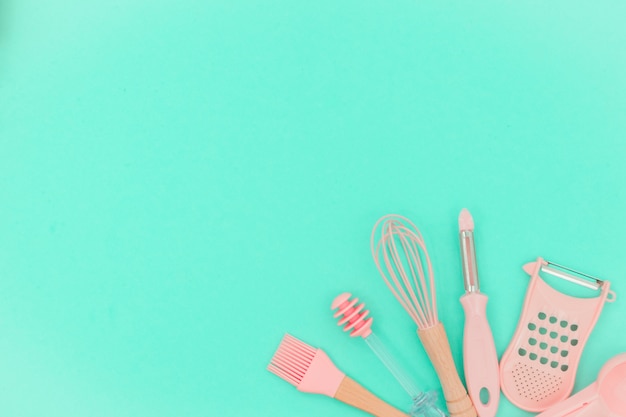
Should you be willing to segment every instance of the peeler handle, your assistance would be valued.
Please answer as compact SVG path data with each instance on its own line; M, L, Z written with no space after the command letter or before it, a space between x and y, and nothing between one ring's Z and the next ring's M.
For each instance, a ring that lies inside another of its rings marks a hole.
M535 417L599 417L607 415L602 404L598 398L598 390L597 381L586 388L569 398L556 404L545 411Z
M465 312L465 322L463 348L464 366L465 375L468 391L479 417L495 417L498 408L500 392L499 365L494 340L486 315L486 306L488 297L480 293L469 293L462 296L460 300Z
M451 417L476 417L477 413L460 379L452 356L448 339L444 327L441 323L437 323L435 326L424 329L417 332L420 339L433 365L441 383L448 410Z

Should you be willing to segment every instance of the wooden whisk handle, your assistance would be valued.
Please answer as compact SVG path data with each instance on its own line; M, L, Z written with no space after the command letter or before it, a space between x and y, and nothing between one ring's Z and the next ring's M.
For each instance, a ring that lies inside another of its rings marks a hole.
M334 397L334 398L377 417L408 417L407 414L395 408L379 398L346 375L341 383Z
M476 417L477 413L460 379L455 365L452 356L448 339L443 324L439 323L433 327L417 331L419 337L433 365L441 383L448 410L451 417Z

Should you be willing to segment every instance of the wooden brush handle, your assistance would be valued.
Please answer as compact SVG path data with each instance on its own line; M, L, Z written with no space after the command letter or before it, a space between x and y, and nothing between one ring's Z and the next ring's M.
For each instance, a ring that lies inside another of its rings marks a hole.
M379 398L370 392L355 381L347 376L345 376L338 389L334 397L336 399L378 417L409 417L406 413L400 411Z
M439 323L436 326L422 330L418 330L418 335L436 371L442 386L449 413L451 417L476 417L477 413L460 379L455 365L452 356L448 339L443 324Z

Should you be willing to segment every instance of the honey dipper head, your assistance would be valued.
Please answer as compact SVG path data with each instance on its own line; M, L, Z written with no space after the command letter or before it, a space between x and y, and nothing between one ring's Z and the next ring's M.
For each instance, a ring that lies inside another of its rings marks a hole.
M373 318L367 318L369 310L361 311L366 307L364 303L357 305L359 299L355 297L351 299L352 293L345 292L341 294L334 299L331 305L331 310L337 310L334 314L334 318L339 318L337 325L340 326L346 325L343 328L344 332L351 331L349 336L354 337L360 336L366 338L372 333L371 326L373 322Z

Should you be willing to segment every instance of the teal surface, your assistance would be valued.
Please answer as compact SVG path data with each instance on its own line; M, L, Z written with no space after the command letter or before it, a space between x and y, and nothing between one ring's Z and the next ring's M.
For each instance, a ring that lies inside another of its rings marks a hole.
M360 416L360 412L324 397L304 395L264 370L285 331L326 350L341 368L396 407L407 406L404 393L363 343L345 336L335 324L328 306L338 293L349 290L367 302L375 318L374 329L425 389L438 383L409 319L379 278L369 252L369 232L379 216L392 212L406 214L420 226L434 262L440 316L447 328L457 366L461 369L463 312L458 299L463 293L457 236L457 215L466 206L475 218L479 268L498 351L502 355L516 326L528 280L520 266L540 256L610 280L619 299L606 307L582 357L575 390L590 384L607 358L626 350L626 268L624 262L626 195L626 3L620 1L427 2L412 0L380 1L150 1L2 0L0 4L0 412L5 417L110 416ZM529 416L503 399L499 417Z

